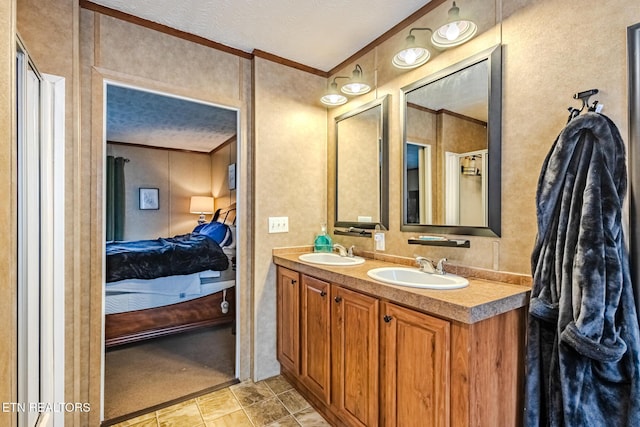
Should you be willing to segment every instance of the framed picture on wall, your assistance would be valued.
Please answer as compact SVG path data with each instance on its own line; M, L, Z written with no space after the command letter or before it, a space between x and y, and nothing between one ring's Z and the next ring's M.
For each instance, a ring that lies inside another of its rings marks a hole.
M159 210L159 188L139 188L139 210Z
M235 163L228 165L228 186L230 190L234 190L236 187L236 165Z

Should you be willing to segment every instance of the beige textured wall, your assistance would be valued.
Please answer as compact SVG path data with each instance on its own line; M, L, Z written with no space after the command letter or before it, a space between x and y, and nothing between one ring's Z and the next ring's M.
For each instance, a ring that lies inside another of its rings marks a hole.
M259 380L279 373L279 365L276 359L276 290L275 266L272 262L272 247L311 245L321 223L326 222L326 128L327 120L326 109L317 104L327 80L320 77L255 57L254 64L254 127L255 131L254 164L254 241L255 245L254 320L254 377ZM289 233L268 234L268 220L269 216L289 216Z
M128 158L129 162L125 164L125 219L124 240L154 239L160 237L169 237L190 232L197 224L198 215L189 213L190 197L195 195L202 196L211 196L212 173L211 169L212 163L210 154L160 149L155 149L115 144L107 144L107 154ZM159 188L159 210L139 210L139 188ZM208 214L207 219L212 217Z
M453 263L491 269L496 265L499 270L530 274L530 255L536 234L535 191L542 162L552 143L566 122L568 106L580 106L572 98L573 93L597 87L601 92L595 98L605 105L604 112L616 123L624 137L628 134L627 113L626 28L640 21L640 4L617 0L604 3L594 0L559 2L551 0L504 0L499 3L493 26L465 45L441 53L420 68L406 72L393 70L389 64L393 53L400 48L403 37L415 23L357 61L369 76L378 73L378 89L330 111L329 123L336 116L374 98L388 93L393 96L390 111L391 164L390 195L390 230L387 234L387 253L406 256L421 255L432 257L447 257ZM471 249L443 248L408 245L407 240L413 234L400 232L401 192L402 111L398 100L401 88L498 43L503 43L502 238L470 237ZM334 240L367 248L373 248L370 240L337 236ZM329 216L332 224L333 183L328 178ZM576 29L593 23L592 31L585 31L576 36ZM329 126L329 153L333 150L332 132ZM429 23L431 13L416 22ZM492 257L494 244L498 247L497 258ZM486 17L482 22L490 22L492 18ZM349 70L355 63L344 67Z
M15 0L0 2L0 56L3 60L0 69L0 192L3 196L0 205L0 226L5 232L0 234L0 278L0 291L4 296L0 301L0 322L3 326L0 330L0 396L0 402L15 402L17 397L16 391L17 375L16 369L17 329L16 318L17 314L16 259L16 190L14 178L16 161L14 148L15 138L13 122L15 99L14 83L15 45L15 14L16 4ZM16 426L15 414L8 412L0 412L0 425Z

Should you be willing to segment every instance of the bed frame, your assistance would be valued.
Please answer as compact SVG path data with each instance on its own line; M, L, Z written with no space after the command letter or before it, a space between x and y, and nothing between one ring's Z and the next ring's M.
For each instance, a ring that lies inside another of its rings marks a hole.
M132 343L148 339L187 331L209 326L233 323L235 319L235 287L226 289L226 299L229 304L229 310L226 314L222 313L221 306L223 299L223 291L180 303L159 307L141 310L105 315L105 344L106 348Z
M223 300L223 291L184 302L148 309L105 315L105 347L108 348L140 341L215 325L229 324L235 322L235 286L226 289L226 299L229 304L229 309L227 313L222 313L221 304ZM227 208L217 210L212 220L235 225L235 203Z

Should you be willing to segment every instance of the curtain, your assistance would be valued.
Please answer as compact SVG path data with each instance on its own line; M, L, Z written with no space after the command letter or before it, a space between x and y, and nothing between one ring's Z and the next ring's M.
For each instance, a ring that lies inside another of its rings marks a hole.
M124 169L125 159L121 157L107 156L106 191L106 241L123 240L124 231L125 209L125 182Z

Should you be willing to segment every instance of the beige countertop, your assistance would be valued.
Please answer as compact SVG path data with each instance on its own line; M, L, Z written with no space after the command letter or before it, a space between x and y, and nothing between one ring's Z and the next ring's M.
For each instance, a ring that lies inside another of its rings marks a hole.
M367 294L454 321L470 324L528 305L529 300L530 286L468 277L469 286L461 289L439 290L412 288L388 284L374 280L367 275L367 271L374 268L396 266L400 264L366 258L364 264L352 266L333 266L314 264L299 260L300 253L285 253L280 250L274 251L273 260L275 264L287 268Z

